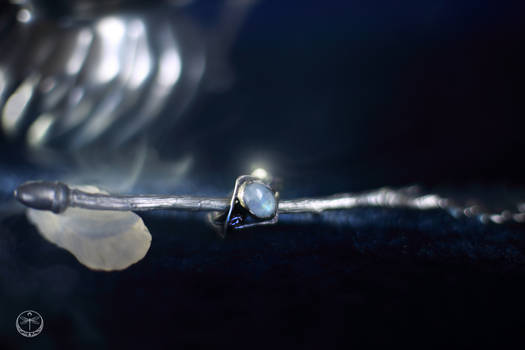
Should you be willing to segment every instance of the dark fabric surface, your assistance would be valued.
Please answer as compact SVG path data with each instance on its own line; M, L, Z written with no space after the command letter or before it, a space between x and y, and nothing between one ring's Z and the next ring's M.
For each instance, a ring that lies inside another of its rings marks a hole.
M1 265L2 347L83 348L137 347L170 344L174 346L248 346L257 348L271 346L318 348L355 344L388 345L395 343L466 346L472 343L488 342L496 346L521 337L524 286L523 277L524 228L485 226L467 221L460 222L442 213L387 212L375 210L355 210L352 215L376 219L340 228L318 223L311 225L284 224L277 227L252 230L227 240L219 240L201 220L183 217L173 221L158 215L145 215L145 221L153 235L152 247L144 260L122 272L107 273L91 271L80 265L71 255L41 238L22 215L16 215L2 221L0 261ZM14 335L13 316L26 307L40 311L45 319L45 332L31 341Z
M199 345L221 348L347 348L352 345L466 348L481 345L503 348L525 341L525 226L484 224L472 219L455 219L443 211L363 209L306 217L284 217L278 226L253 229L220 241L199 215L148 214L143 217L153 236L152 247L144 259L123 272L104 273L87 270L65 251L44 240L21 212L10 212L10 193L19 182L36 178L58 178L71 171L71 165L36 166L23 149L2 139L0 157L2 212L0 219L0 349L145 348L195 348ZM167 160L189 153L194 161L185 183L175 188L187 194L198 188L205 193L227 195L236 176L245 173L253 162L258 162L283 179L283 198L372 189L380 186L445 185L459 191L467 185L520 187L523 183L523 100L517 92L522 83L524 55L520 51L525 30L520 2L457 1L359 2L284 2L260 1L244 27L231 55L237 81L232 91L203 98L177 127L155 142L160 156ZM36 309L45 319L45 332L33 339L23 339L14 328L15 317L25 309Z

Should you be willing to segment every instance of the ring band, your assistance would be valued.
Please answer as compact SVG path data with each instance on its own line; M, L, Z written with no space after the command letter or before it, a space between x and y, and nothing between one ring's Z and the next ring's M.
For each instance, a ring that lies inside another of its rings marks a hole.
M358 207L377 207L424 209L444 209L456 217L463 215L471 218L474 209L458 205L452 201L434 194L421 195L411 187L398 190L384 188L359 194L339 194L327 197L286 200L280 200L279 194L266 180L250 175L244 175L237 178L232 196L228 198L201 197L173 195L140 195L136 196L120 195L94 194L71 188L65 184L60 182L33 181L24 183L15 190L15 198L27 207L60 213L71 207L98 210L129 211L168 210L209 211L208 218L221 237L225 237L229 230L238 230L255 226L276 224L280 214L303 213L320 213L327 210L343 210ZM508 221L525 222L525 213L521 212L507 215L479 213L478 218L483 222L503 223Z

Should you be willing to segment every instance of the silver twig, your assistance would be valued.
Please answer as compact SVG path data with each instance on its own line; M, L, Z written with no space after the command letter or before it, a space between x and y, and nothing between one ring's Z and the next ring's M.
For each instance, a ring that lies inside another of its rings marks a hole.
M233 198L218 198L172 195L137 195L139 196L94 194L71 188L60 182L52 182L37 181L25 183L19 186L15 192L15 196L20 202L29 207L42 210L50 210L56 213L61 213L69 207L75 207L96 210L143 211L163 209L168 210L205 211L225 212L232 208L235 204L236 191ZM275 215L293 213L320 213L327 210L342 210L362 207L409 208L422 210L433 209L443 209L455 216L477 217L483 222L505 223L510 221L525 222L525 204L520 202L514 210L505 210L498 212L489 212L477 204L461 204L435 194L429 194L421 195L414 186L396 190L387 188L356 194L348 193L319 198L310 198L287 200L278 200L278 193L275 192L278 203Z

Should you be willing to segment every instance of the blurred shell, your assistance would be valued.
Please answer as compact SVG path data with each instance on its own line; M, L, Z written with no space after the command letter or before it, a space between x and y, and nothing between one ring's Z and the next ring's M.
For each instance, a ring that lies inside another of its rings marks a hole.
M83 264L91 269L108 271L124 269L144 258L150 247L151 241L151 235L140 217L132 212L102 211L88 210L76 208L70 208L60 214L55 214L51 212L31 209L26 210L29 219L38 229L42 236L51 242L69 251ZM104 193L93 186L78 186L77 188L90 193Z
M178 9L169 7L158 9L153 9L102 13L89 18L68 17L60 21L34 15L30 21L16 21L0 33L0 128L11 141L23 141L34 150L45 148L70 153L99 145L109 149L122 148L142 135L162 135L177 122L195 98L205 72L206 63L204 39L198 25Z

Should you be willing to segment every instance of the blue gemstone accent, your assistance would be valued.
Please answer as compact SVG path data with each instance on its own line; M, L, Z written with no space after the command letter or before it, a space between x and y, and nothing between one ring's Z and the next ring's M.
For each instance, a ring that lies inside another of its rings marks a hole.
M248 210L252 213L259 218L270 218L275 215L276 209L276 200L272 191L272 190L263 184L256 182L245 184L243 195L243 201Z

